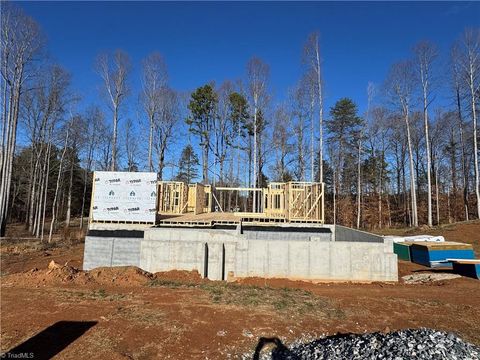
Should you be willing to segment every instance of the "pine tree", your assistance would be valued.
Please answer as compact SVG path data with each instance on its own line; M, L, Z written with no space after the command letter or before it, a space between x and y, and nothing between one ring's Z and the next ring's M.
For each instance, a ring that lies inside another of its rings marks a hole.
M198 177L198 169L199 161L198 157L195 153L191 145L186 145L182 151L179 163L179 171L176 177L176 181L182 181L186 183L191 183L194 179Z
M185 122L190 126L189 131L199 136L202 149L202 180L204 183L208 183L208 174L210 142L213 123L218 102L218 98L213 87L209 84L198 88L192 93L188 108L190 111L190 115Z
M335 192L340 197L343 191L350 193L356 190L358 195L358 189L355 189L355 180L357 172L356 163L357 165L357 151L363 124L363 119L357 115L357 106L351 99L345 98L341 98L330 111L331 119L325 123L330 134L329 143L332 149L336 154L335 158L331 158L333 167L337 169L334 180Z

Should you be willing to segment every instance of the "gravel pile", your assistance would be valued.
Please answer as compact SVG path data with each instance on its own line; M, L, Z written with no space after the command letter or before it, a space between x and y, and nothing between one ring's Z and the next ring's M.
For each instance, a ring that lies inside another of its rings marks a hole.
M272 350L271 359L275 360L320 359L431 359L480 359L480 347L465 342L454 334L427 329L409 329L388 333L378 333L337 335L324 338L305 344L294 345L289 348L279 344Z
M407 275L402 277L403 281L407 284L421 284L430 283L438 281L449 280L457 278L461 278L461 275L456 274L444 273L414 273L416 274Z

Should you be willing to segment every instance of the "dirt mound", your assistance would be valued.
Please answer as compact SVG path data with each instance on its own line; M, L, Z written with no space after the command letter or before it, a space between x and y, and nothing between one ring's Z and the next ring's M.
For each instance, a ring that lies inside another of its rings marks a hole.
M145 285L150 281L154 279L154 275L141 269L137 267L131 266L126 267L116 267L108 268L110 267L97 268L89 271L88 273L92 280L98 284L109 285L114 284L122 286L132 286Z
M52 260L48 265L47 269L41 270L34 268L26 272L22 273L13 274L5 277L6 281L3 283L6 284L13 283L23 285L32 285L36 286L41 285L50 285L71 283L80 284L86 284L90 282L90 279L87 273L74 267L67 265L68 264L63 265L59 264Z
M183 283L202 283L209 280L203 279L197 271L179 271L175 270L153 274L134 266L116 267L102 267L87 271L83 271L67 264L63 265L52 260L46 269L42 269L34 268L28 271L4 276L2 279L2 284L9 285L21 285L28 286L51 285L71 284L84 285L110 285L126 287L133 286L142 286L147 285L153 280Z
M153 274L144 271L137 267L127 267L99 268L89 271L83 271L72 266L59 264L52 260L46 269L41 269L35 268L26 272L7 275L1 280L4 285L14 284L30 286L49 285L72 284L85 285L89 284L104 285L135 286L145 285L154 278Z
M198 271L195 270L191 271L172 270L170 271L162 272L158 272L154 274L155 278L159 280L165 280L182 282L195 283L199 283L204 281L205 279L202 278Z

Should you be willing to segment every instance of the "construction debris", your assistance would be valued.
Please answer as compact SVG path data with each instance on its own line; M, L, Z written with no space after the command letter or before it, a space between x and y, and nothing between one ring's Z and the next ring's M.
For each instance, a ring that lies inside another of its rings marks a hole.
M406 284L422 284L434 282L438 281L449 280L462 277L461 275L449 273L418 273L409 275L401 277Z
M410 242L444 242L445 240L446 239L442 236L424 235L417 235L413 236L384 236L384 239L391 240L395 243Z

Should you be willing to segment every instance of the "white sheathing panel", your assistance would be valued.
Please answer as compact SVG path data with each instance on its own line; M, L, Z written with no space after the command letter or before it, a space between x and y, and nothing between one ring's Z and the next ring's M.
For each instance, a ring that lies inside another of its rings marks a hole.
M153 172L112 172L96 171L94 174L94 191L92 199L93 200L91 217L92 221L115 221L138 222L149 222L154 223L156 214L157 182L157 174Z

